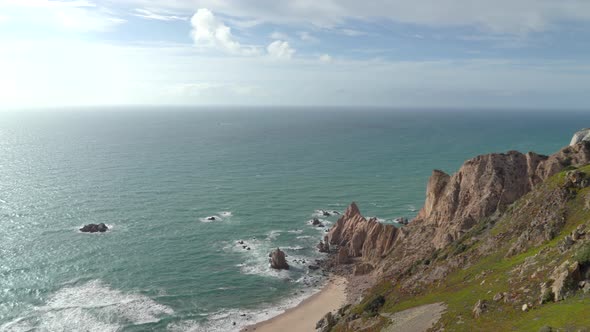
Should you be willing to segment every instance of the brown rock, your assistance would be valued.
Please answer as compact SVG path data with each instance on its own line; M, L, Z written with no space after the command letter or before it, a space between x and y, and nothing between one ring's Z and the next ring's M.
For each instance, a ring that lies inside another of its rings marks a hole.
M317 246L318 250L323 253L328 253L330 251L330 247L328 242L323 242L321 239L319 243Z
M486 310L487 308L487 304L485 300L478 300L478 301L475 305L472 311L475 318L479 318Z
M380 223L375 219L366 220L361 214L356 204L353 202L328 233L327 237L329 245L338 245L347 249L348 253L351 257L363 257L363 260L370 261L378 261L390 252L394 246L399 231L394 225L385 225Z
M270 261L271 268L280 270L283 269L289 269L289 266L287 262L285 257L285 253L278 248L277 249L272 252L271 252L269 261Z
M374 266L369 263L361 263L356 265L354 271L354 275L364 275L369 273L373 271L374 270Z
M554 301L559 301L565 299L567 295L570 291L575 290L575 287L581 279L580 267L578 262L576 262L566 261L554 270L550 278L553 282L551 289L554 296Z
M341 247L338 252L337 261L338 264L347 264L351 262L351 260L349 256L347 248L343 247Z
M432 241L436 248L441 248L457 238L465 231L471 228L476 221L492 215L498 211L502 212L511 204L528 192L535 186L550 176L560 171L569 164L574 165L583 165L590 162L590 148L585 142L574 146L565 148L553 155L548 157L529 152L525 154L514 151L506 153L482 155L465 162L458 172L451 176L439 170L434 171L428 183L425 203L415 220L436 228Z

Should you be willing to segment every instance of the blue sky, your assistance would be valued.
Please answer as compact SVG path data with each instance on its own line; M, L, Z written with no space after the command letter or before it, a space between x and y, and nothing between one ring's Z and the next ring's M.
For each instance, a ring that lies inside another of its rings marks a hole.
M504 0L488 1L466 0L376 0L372 1L336 0L254 0L248 1L226 0L75 0L71 1L29 0L0 0L0 106L4 108L85 105L354 105L402 107L553 108L587 108L590 87L590 0Z

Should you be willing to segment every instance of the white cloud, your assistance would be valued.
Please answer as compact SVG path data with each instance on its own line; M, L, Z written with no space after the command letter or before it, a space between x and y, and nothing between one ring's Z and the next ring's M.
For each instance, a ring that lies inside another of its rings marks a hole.
M231 28L227 26L222 22L217 19L211 11L205 8L201 8L192 16L191 21L192 28L191 35L196 44L206 43L210 46L218 48L228 53L242 55L254 55L259 53L257 49L253 47L242 46L239 42L235 41L231 32Z
M131 104L136 103L148 104L321 105L366 105L430 107L546 107L581 107L587 104L590 82L590 63L584 59L577 62L543 60L522 62L500 59L448 61L388 61L338 60L327 66L314 58L297 57L288 62L278 61L271 62L263 57L224 57L199 55L192 45L159 44L135 46L114 45L66 40L47 40L35 42L0 42L0 110L8 109L4 105L38 106Z
M299 36L302 41L311 42L319 42L319 39L312 35L308 32L303 31L298 33Z
M287 41L277 40L268 45L267 50L268 54L273 58L278 59L291 59L293 55L296 51L292 49Z
M190 1L173 1L168 5L174 7L194 8L195 5L209 8L213 11L236 17L253 17L261 21L278 24L309 23L322 27L341 27L348 19L359 20L369 20L375 18L384 18L395 22L433 26L471 26L484 29L495 33L524 34L534 31L543 31L562 21L590 21L590 1L572 0L491 0L417 0L413 1L401 0L375 0L370 2L354 0L325 0L321 1L301 0L280 1L272 0L192 0ZM142 3L148 2L162 4L160 0L141 0Z
M333 60L332 56L331 56L328 54L323 54L319 56L319 58L320 62L325 63L331 63Z
M134 10L136 12L132 15L139 17L147 19L165 21L185 20L188 18L181 16L175 15L171 15L167 13L158 13L157 11L153 10L138 8Z
M348 29L344 28L346 29L340 29L339 31L345 35L351 37L355 37L360 36L368 34L367 33L357 30L352 29Z
M274 31L270 36L271 39L280 40L284 40L289 39L289 36L286 34L278 31Z

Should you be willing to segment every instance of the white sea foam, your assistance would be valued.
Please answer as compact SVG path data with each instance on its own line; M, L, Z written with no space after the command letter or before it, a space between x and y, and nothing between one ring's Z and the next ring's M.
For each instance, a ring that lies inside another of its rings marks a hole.
M10 323L3 327L1 331L20 331L32 326L35 330L50 331L116 331L128 324L143 324L157 322L164 316L174 314L173 310L169 307L158 303L145 295L134 293L127 293L111 288L100 281L94 280L81 285L64 287L51 296L44 306L35 308L31 314Z
M168 325L167 330L173 332L228 332L239 331L246 326L255 324L262 321L267 320L282 313L288 309L294 307L310 296L320 290L319 286L301 291L297 291L297 293L278 303L273 304L269 303L256 310L243 310L232 308L213 312L208 315L206 321L200 322L193 320L184 321Z
M231 211L222 211L218 213L220 214L219 215L226 218L232 217L233 215Z
M296 234L300 234L304 231L300 229L297 230L292 230L286 231L289 233Z
M207 223L223 221L223 219L218 215L214 215L210 216L199 218L199 222L200 221L204 223ZM209 218L215 218L215 220L209 220Z
M286 250L301 250L305 249L304 247L300 246L285 246L281 247L281 249Z
M272 230L267 234L268 239L273 240L274 240L279 236L280 236L282 231L280 230Z

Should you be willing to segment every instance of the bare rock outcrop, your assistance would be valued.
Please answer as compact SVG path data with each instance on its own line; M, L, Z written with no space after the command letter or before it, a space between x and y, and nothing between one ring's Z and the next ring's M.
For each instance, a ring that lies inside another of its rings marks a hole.
M567 294L577 288L578 283L581 279L580 266L578 262L565 261L565 262L554 270L550 278L553 282L551 289L554 296L554 301L560 301L566 298Z
M269 259L271 268L280 270L283 269L289 269L289 266L286 260L286 258L285 253L278 248L277 249L270 253L269 255Z
M586 141L590 141L590 128L584 128L574 134L570 143L570 146L573 146L581 142Z
M79 229L81 233L82 232L91 233L101 232L106 232L109 228L104 223L101 223L97 224L88 224Z
M325 242L321 240L320 241L317 246L316 246L319 252L323 253L327 253L330 251L330 247L328 242L327 241Z
M479 318L487 309L487 302L484 300L478 300L478 301L475 305L472 311L473 315L475 318Z
M337 263L340 264L347 264L351 263L351 260L348 251L349 250L345 247L340 247L339 252L338 250Z
M394 225L385 225L380 223L375 219L366 220L361 214L356 204L353 202L330 230L326 237L327 243L331 245L337 245L341 248L345 248L348 254L352 257L361 257L367 261L377 261L389 253L394 246L399 231Z
M525 194L531 191L534 186L570 165L582 165L590 162L590 144L583 142L573 146L567 147L548 157L530 152L525 154L514 151L482 155L466 161L459 171L451 176L439 170L434 171L428 183L425 203L414 222L436 227L432 242L436 248L441 248L458 238L476 222L482 219L504 211L507 207Z

